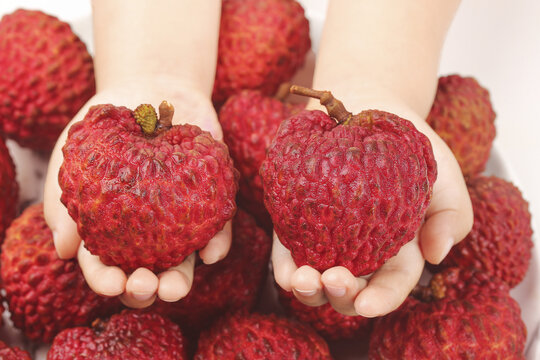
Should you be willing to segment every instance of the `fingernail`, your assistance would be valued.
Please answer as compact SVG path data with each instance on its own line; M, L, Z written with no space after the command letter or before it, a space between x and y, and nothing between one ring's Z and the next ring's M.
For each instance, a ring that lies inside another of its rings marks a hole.
M135 299L139 301L145 301L150 299L153 295L152 293L141 293L133 292L132 294Z
M335 297L341 297L345 295L346 291L347 290L343 287L325 286L326 291L332 296Z
M442 251L441 251L437 264L438 264L444 260L444 259L448 254L452 248L454 244L454 243L453 239L450 238L445 244Z
M296 289L295 287L295 291L299 293L300 295L305 296L312 296L316 294L317 290L304 290Z

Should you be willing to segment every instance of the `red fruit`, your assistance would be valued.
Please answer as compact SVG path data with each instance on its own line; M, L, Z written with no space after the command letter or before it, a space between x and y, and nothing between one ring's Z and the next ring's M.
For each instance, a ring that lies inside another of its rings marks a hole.
M195 267L193 286L186 297L177 302L167 303L159 300L150 310L158 312L179 323L186 333L197 333L223 314L239 310L251 311L257 300L268 271L268 264L271 246L271 241L268 235L257 226L253 218L240 209L233 220L233 238L231 248L227 256L223 260L211 265L199 264Z
M147 313L141 313L125 310L119 314L114 315L107 321L96 320L91 327L80 327L64 330L56 336L47 355L47 360L118 360L122 359L151 360L155 359L164 360L182 360L187 359L185 348L186 343L179 327L169 320L157 314Z
M218 360L238 359L253 360L257 359L274 360L288 359L305 360L332 359L327 344L314 330L305 325L295 321L270 315L253 314L247 315L237 314L223 318L210 329L202 334L199 340L197 352L194 360Z
M0 340L0 359L5 360L30 360L32 359L29 353L28 352L17 347L9 347L7 344Z
M399 251L402 245L412 240L423 219L432 194L432 187L436 177L436 165L429 140L408 121L386 112L375 110L364 111L357 115L350 114L327 92L318 92L299 89L298 93L322 96L331 116L319 111L304 111L285 120L274 139L260 170L263 182L265 204L273 220L274 228L280 240L291 252L297 266L308 265L320 271L336 266L344 266L356 276L371 273Z
M429 287L418 288L399 309L377 320L372 333L369 348L369 360L390 359L509 359L524 359L523 353L526 339L526 328L521 318L519 304L509 296L509 287L499 280L481 272L456 268L450 268L433 276Z
M310 326L326 339L333 340L351 339L355 338L358 339L367 337L370 334L372 326L372 319L359 316L350 316L339 313L328 303L315 307L306 305L299 301L292 293L285 291L279 288L279 298L280 302L286 310L287 314Z
M161 119L156 126L157 117L154 108L149 105L141 105L135 111L111 105L100 105L92 107L84 119L70 127L68 138L63 149L64 161L59 174L59 182L63 191L61 200L66 206L70 215L77 223L79 233L89 251L98 256L106 265L117 265L129 273L139 267L146 267L154 271L160 271L179 264L190 254L206 245L211 238L233 217L236 210L235 197L237 189L238 173L234 168L226 146L198 127L190 124L171 126L172 106L164 102L160 108Z
M64 128L72 118L95 92L93 61L84 44L73 32L68 24L43 12L20 9L5 16L0 21L0 93L0 124L6 136L15 140L23 146L38 150L50 151Z
M31 340L48 342L60 331L70 327L88 324L99 316L107 316L120 307L120 303L116 299L101 297L91 290L86 283L77 261L73 259L67 260L59 259L55 250L52 234L44 219L42 203L28 207L8 228L1 255L1 275L12 322Z
M5 231L16 216L18 201L19 186L16 180L16 171L14 163L6 146L2 137L0 137L0 197L3 201L0 201L0 245L4 239Z
M300 104L289 104L272 97L263 95L260 91L252 90L245 90L230 97L221 108L219 112L219 120L223 130L224 141L228 146L236 168L240 171L239 202L254 215L259 223L267 229L272 227L270 217L264 206L262 181L259 172L260 167L266 156L267 151L282 121L291 115L298 112L304 107Z
M273 95L281 83L288 81L303 64L307 53L311 46L309 31L309 23L300 4L294 0L224 0L222 6L216 74L212 98L216 104L222 104L227 98L243 89L259 89L266 95Z
M427 119L428 123L446 143L452 151L458 162L464 175L468 176L481 173L485 169L496 133L494 121L496 115L493 110L488 91L484 88L473 77L462 77L458 75L450 75L439 78L438 86L435 99Z
M454 246L441 265L445 267L456 266L463 268L474 268L486 272L491 276L496 277L507 283L511 288L520 283L526 275L529 266L533 244L532 239L531 215L528 209L528 203L523 197L519 189L510 182L494 176L475 175L467 180L467 185L474 210L474 221L472 230L463 241Z

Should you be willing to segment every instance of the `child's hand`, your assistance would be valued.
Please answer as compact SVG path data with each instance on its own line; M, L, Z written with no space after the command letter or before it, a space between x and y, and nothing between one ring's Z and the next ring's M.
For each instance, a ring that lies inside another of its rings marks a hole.
M318 306L329 301L338 312L349 315L360 315L368 317L382 316L398 308L417 283L424 267L424 259L433 264L438 264L445 257L452 246L464 238L472 227L473 218L470 200L460 168L450 150L425 121L407 109L389 105L384 108L414 122L415 126L428 137L431 141L438 169L438 176L434 186L432 201L427 211L426 220L413 240L402 247L398 254L389 260L378 270L368 276L354 277L349 270L343 267L330 268L322 273L308 266L297 267L294 262L290 253L280 242L275 233L272 256L272 263L276 282L285 290L292 291L299 300L307 305ZM319 107L311 102L310 108ZM377 108L375 107L356 107L361 108ZM351 102L343 102L349 106Z
M89 253L78 235L75 222L69 215L65 206L60 202L61 190L58 181L58 173L63 160L62 148L67 138L68 126L60 137L52 154L49 165L44 192L44 208L46 220L53 233L56 250L61 258L77 257L85 278L91 288L97 293L108 296L118 296L127 306L139 308L151 305L157 296L164 301L176 301L186 296L192 285L195 258L195 254L190 255L183 263L157 275L145 268L139 268L131 274L125 274L119 267L103 265L98 256ZM148 103L157 107L164 100L169 101L175 108L173 124L188 123L196 125L209 132L218 140L222 140L222 132L214 109L208 97L188 85L182 86L165 81L146 81L143 80L106 89L97 94L83 107L70 124L82 120L91 105L110 103L117 106L121 105L133 109L142 103ZM231 224L230 222L198 253L202 260L208 264L216 262L225 257L231 245Z

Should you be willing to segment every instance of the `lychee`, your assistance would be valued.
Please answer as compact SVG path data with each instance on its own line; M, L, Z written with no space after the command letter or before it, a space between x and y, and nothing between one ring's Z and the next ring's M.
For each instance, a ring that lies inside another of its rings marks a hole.
M307 53L311 46L309 30L309 22L305 16L302 6L295 0L224 0L222 3L221 20L219 36L217 64L212 100L219 106L230 96L243 89L259 89L266 95L273 95L281 83L289 81L295 73L303 64Z
M459 75L450 75L439 78L437 90L433 105L427 118L427 122L446 143L452 151L458 162L464 175L469 176L483 172L490 155L493 142L496 135L495 122L496 115L493 109L488 90L479 84L474 77L463 77Z
M442 272L434 275L428 287L418 287L399 309L383 317L377 319L370 339L369 360L392 359L524 359L523 353L526 339L526 327L521 317L519 304L510 296L508 286L499 280L481 272L456 268L448 268Z
M455 245L440 265L445 267L456 266L481 270L504 281L512 288L519 284L525 276L529 267L533 245L532 236L531 215L528 208L528 203L524 198L520 190L511 182L495 176L476 175L467 180L467 186L473 207L474 217L473 228L463 241Z
M88 324L97 317L109 315L121 307L117 299L99 296L88 287L76 259L63 260L59 258L54 246L52 233L45 222L42 204L35 204L25 209L21 215L15 219L7 231L1 254L1 275L11 319L15 327L19 328L29 340L48 342L61 330L71 327Z
M185 340L179 327L171 321L157 314L149 313L141 313L131 310L125 310L119 314L115 314L108 320L98 319L92 323L92 327L77 327L64 330L55 337L51 347L47 354L47 360L117 360L121 359L146 360L187 360Z
M377 110L368 110L356 115L351 114L327 91L321 92L303 88L292 87L293 92L321 98L321 103L327 107L330 116L321 111L303 111L286 119L281 125L260 170L263 182L265 205L273 219L274 229L283 245L289 249L297 266L308 265L320 271L336 266L344 266L356 276L373 272L411 240L420 226L431 199L433 184L436 178L436 164L429 139L417 130L411 122L389 113Z
M43 12L21 9L4 16L0 21L0 94L0 128L7 137L16 140L20 145L42 151L50 151L64 128L73 117L95 92L95 85L93 61L85 45L72 30L69 24Z
M199 340L197 352L194 360L226 360L240 359L253 360L257 359L276 360L287 359L308 360L331 359L327 343L312 329L306 325L289 319L278 317L272 314L264 315L254 313L249 315L243 314L236 314L227 316L220 320L211 328L203 333Z
M19 188L16 178L16 171L14 163L9 151L2 137L0 137L0 197L2 200L0 203L0 245L4 239L5 231L12 221L16 216L18 208Z
M61 200L77 224L79 234L88 250L99 257L106 265L118 265L128 273L139 267L145 267L153 271L161 271L181 263L188 255L201 248L234 216L236 209L235 197L238 187L238 174L229 155L226 145L212 138L211 134L194 125L171 125L173 110L170 104L162 102L159 121L153 106L143 104L133 111L122 106L118 107L109 104L93 106L84 119L70 128L66 143L63 148L64 160L59 173L59 182L62 192Z

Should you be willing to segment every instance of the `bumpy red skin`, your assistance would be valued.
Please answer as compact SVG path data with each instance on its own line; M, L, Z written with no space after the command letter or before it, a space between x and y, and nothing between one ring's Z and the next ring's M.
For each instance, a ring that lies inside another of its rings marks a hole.
M478 175L467 179L467 185L474 212L474 221L472 230L463 241L454 246L442 263L442 267L458 266L462 268L473 268L481 270L504 281L512 288L519 284L525 276L529 266L533 244L532 239L531 215L528 208L528 203L523 197L519 189L510 182L494 176Z
M481 272L450 267L442 272L446 289L446 296L440 300L423 301L411 296L406 301L399 309L377 320L370 339L369 352L369 360L396 359L427 359L432 360L445 359L524 359L523 353L526 340L526 328L521 318L521 311L518 304L509 294L509 287L499 280Z
M412 240L423 219L432 195L432 187L436 177L436 165L429 140L408 121L386 112L371 110L360 113L363 124L338 125L336 121L321 111L304 111L292 116L283 122L260 169L264 188L264 201L273 221L274 229L282 243L291 251L294 261L298 266L309 265L320 271L336 266L344 266L356 276L370 273L378 268L389 258L395 255L404 244Z
M47 360L63 360L67 359L76 360L123 360L127 359L148 360L158 359L163 360L187 360L186 349L186 343L179 327L171 321L157 314L143 313L124 309L122 313L114 315L107 321L94 323L92 327L79 327L65 330L56 336L47 355Z
M350 316L344 315L338 312L328 303L320 306L314 307L303 304L291 293L284 290L278 287L279 295L279 300L285 309L287 314L294 317L303 323L307 324L317 331L320 335L329 340L340 340L357 338L358 339L369 336L373 323L372 319L359 316Z
M30 339L36 341L49 342L61 330L71 327L88 324L99 316L107 316L120 308L121 304L117 299L101 297L91 290L86 283L77 261L73 259L67 260L59 259L55 250L52 234L44 219L42 204L36 204L27 208L8 228L1 255L1 275L12 322Z
M196 334L221 315L235 311L250 311L254 306L266 278L271 247L271 239L261 228L257 227L255 221L250 215L239 209L233 221L233 238L231 248L227 256L219 262L211 265L199 264L195 268L193 285L187 296L178 302L169 303L158 300L150 309L166 316L177 322L187 334Z
M459 164L464 175L469 176L483 172L489 157L493 142L496 135L495 120L496 115L492 107L488 90L484 88L472 77L462 77L458 75L451 75L439 78L438 86L435 99L427 119L428 123L446 143L451 149Z
M28 352L17 347L10 347L2 341L0 339L0 359L5 360L33 360Z
M51 151L60 133L78 111L95 92L95 85L93 61L84 44L73 32L68 24L43 12L20 9L3 17L0 22L0 97L0 123L5 135L17 141L20 145L42 151Z
M2 199L0 202L0 245L4 239L5 232L8 227L16 216L18 201L19 186L16 180L16 171L15 166L8 149L5 144L4 139L0 136L0 198Z
M259 90L245 90L230 97L221 108L219 112L219 120L223 130L224 141L228 146L236 168L240 171L239 203L249 211L265 229L271 230L272 226L270 216L266 210L263 199L263 186L259 171L260 167L266 156L267 151L282 121L291 115L298 112L304 107L300 104L289 104L272 97L263 95Z
M219 36L216 75L212 98L217 105L221 105L228 97L243 89L259 89L266 95L273 95L281 83L288 81L303 64L307 53L311 46L309 30L309 23L300 4L294 0L225 0L222 4L221 22Z
M139 267L146 267L153 271L161 271L181 263L188 255L201 248L233 217L236 210L235 198L238 187L238 172L234 167L225 144L214 140L210 134L193 125L176 125L152 138L146 138L135 120L131 109L110 105L99 105L91 108L83 121L74 124L70 129L67 141L63 148L64 160L59 173L59 183L63 192L61 198L78 227L78 232L90 253L98 255L106 265L118 265L125 271L130 272Z
M235 314L221 319L209 330L201 334L198 345L198 349L194 360L215 360L254 359L279 360L283 359L312 360L332 359L327 343L312 329L306 325L295 321L273 315L250 314L250 315Z

